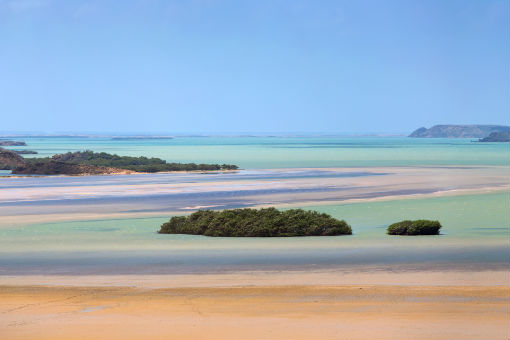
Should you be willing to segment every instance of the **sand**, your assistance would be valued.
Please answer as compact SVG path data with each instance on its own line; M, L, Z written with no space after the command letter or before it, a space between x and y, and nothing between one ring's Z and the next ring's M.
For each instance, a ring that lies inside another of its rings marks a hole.
M504 286L479 287L465 286L404 286L344 285L340 286L282 286L152 289L124 287L4 286L0 286L0 338L5 339L375 339L509 339L510 289Z
M6 186L0 191L0 227L36 223L94 219L145 217L156 217L187 213L201 206L223 208L246 206L258 207L267 206L284 207L346 203L383 200L434 197L468 194L481 194L495 192L509 192L508 166L450 166L424 167L377 167L312 169L330 174L343 175L350 173L370 173L372 176L336 177L273 177L289 171L280 169L258 170L268 178L249 179L243 177L244 172L239 172L239 176L224 180L220 177L203 178L194 174L165 174L128 176L90 177L83 183L73 178L49 179L40 186L24 184L24 179L5 179ZM303 168L298 171L312 170Z
M508 270L464 271L447 270L431 271L384 271L375 269L362 272L315 271L309 272L259 272L193 275L45 276L2 276L0 282L0 339L375 339L508 339L510 332L510 278Z

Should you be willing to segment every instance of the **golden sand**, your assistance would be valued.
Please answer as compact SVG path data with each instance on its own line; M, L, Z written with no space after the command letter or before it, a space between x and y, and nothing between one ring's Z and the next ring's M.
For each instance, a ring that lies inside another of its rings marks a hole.
M171 288L155 289L124 287L7 286L0 286L0 339L7 339L509 339L510 289L506 286L423 286L343 285L339 286L282 286L195 288Z

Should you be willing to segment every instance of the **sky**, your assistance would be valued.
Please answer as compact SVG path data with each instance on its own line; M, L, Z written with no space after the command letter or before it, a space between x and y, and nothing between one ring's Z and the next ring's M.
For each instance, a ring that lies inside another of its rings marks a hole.
M350 0L269 0L122 0L0 0L0 132L66 132L117 133L317 133L340 134L379 133L408 133L421 126L429 127L435 124L510 124L510 1L428 0Z

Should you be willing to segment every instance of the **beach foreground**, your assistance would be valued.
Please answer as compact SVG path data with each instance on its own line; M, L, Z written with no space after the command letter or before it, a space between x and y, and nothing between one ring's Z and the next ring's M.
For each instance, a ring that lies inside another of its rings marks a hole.
M508 339L510 332L508 327L510 292L506 271L469 272L461 271L456 273L438 272L367 273L363 275L346 274L334 282L373 282L377 284L315 284L330 281L333 273L306 274L302 273L243 275L205 275L202 279L190 276L112 277L110 283L99 286L91 285L110 280L107 276L101 277L67 278L61 277L49 278L27 277L28 285L19 285L20 277L3 280L0 289L0 331L1 339L258 339L396 339ZM421 279L422 285L407 284L406 277L414 283ZM456 285L470 277L469 285ZM249 275L254 278L253 285L247 284ZM176 287L185 283L191 287ZM128 282L140 284L126 286ZM62 285L51 285L60 281Z
M508 339L508 305L509 291L508 287L482 287L460 286L437 287L429 286L408 287L398 286L282 286L258 287L145 289L122 287L65 287L5 286L0 289L3 296L1 327L2 338L17 339L244 339L368 339L375 337L379 339Z

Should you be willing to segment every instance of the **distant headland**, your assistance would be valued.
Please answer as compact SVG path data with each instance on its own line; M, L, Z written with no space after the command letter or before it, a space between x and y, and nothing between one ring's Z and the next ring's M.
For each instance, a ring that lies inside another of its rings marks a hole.
M418 138L483 138L487 137L492 133L509 133L510 129L510 126L494 125L436 125L430 128L421 127L410 134L409 137ZM484 139L479 141L485 141Z

